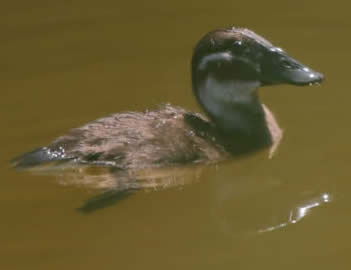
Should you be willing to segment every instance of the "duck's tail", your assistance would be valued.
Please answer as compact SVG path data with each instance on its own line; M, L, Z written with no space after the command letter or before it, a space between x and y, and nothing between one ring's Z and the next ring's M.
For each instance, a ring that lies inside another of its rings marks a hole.
M10 162L12 166L13 166L17 169L28 169L41 165L51 162L71 160L72 158L66 156L65 153L64 149L60 147L56 150L52 150L46 147L42 147L34 150L30 152L24 154L14 159Z

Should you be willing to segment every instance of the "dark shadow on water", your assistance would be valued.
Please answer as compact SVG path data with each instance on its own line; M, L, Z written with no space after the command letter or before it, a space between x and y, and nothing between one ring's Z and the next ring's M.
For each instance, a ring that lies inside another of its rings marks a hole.
M99 194L91 198L86 201L85 202L82 207L78 208L77 210L84 214L89 214L102 209L113 206L114 205L121 201L126 199L133 194L135 193L129 190L122 191L110 190L100 194Z

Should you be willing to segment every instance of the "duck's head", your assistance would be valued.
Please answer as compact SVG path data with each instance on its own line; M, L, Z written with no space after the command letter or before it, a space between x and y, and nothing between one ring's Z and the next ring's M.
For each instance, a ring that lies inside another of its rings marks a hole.
M219 29L208 33L200 40L194 50L192 61L192 74L193 86L196 96L199 85L205 81L210 76L219 81L246 81L255 82L260 86L278 84L308 85L321 82L323 79L323 75L309 68L288 55L285 51L280 48L275 46L264 38L247 29L234 27L226 29Z
M286 52L250 30L241 28L231 28L229 29L219 29L208 33L200 40L194 50L192 61L192 81L194 94L206 112L214 121L219 129L228 133L261 134L265 124L263 110L256 91L260 86L279 84L308 85L323 81L323 75L311 69L289 56Z

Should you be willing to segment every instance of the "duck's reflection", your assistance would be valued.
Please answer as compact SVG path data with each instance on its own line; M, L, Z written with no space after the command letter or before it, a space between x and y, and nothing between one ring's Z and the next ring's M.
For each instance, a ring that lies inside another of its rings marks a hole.
M78 210L84 213L90 213L113 205L127 198L132 195L137 191L154 191L172 188L181 188L186 185L192 183L197 182L204 171L214 169L215 165L209 167L201 166L178 167L170 168L147 169L134 171L124 171L114 170L113 168L84 166L80 167L64 168L60 170L48 170L42 170L41 174L52 174L57 182L62 185L69 186L74 186L81 187L85 189L96 190L98 194L88 199ZM41 171L35 171L38 173Z
M263 179L256 176L257 172L250 174L250 170L241 163L235 166L235 162L228 165L231 171L227 172L225 166L217 165L180 167L155 169L149 169L134 171L119 171L104 167L85 167L63 168L60 174L57 170L52 172L58 182L64 185L74 185L99 191L98 194L86 200L79 210L84 213L90 213L111 206L133 195L137 191L158 191L171 188L182 188L186 185L200 181L207 177L213 180L208 182L208 189L213 195L214 200L212 204L212 217L223 233L233 235L240 235L244 232L252 233L266 233L281 229L299 222L311 213L314 209L319 208L332 201L333 197L329 192L305 191L298 192L299 187L290 186L296 190L292 191L281 182L275 179ZM255 164L256 170L260 170L258 159L250 161ZM235 179L231 176L233 168L236 173ZM251 167L249 160L245 166ZM239 167L246 173L241 174ZM266 164L264 159L262 168Z
M282 221L281 223L273 224L264 228L258 230L259 234L260 233L268 232L280 229L289 225L290 225L294 224L300 221L304 218L309 214L310 214L312 210L325 204L330 202L332 200L332 196L328 193L323 193L304 201L299 205L289 211L289 215L288 219Z
M158 190L175 187L181 187L190 183L196 182L206 167L202 166L176 167L151 169L122 171L104 167L90 167L84 167L68 169L65 169L59 174L55 172L54 174L59 183L63 185L70 185L86 187L97 190L106 190L110 192L112 189L115 193L128 191L132 192L138 190Z
M251 175L247 171L234 180L229 177L225 178L225 173L213 182L213 190L212 217L222 234L227 236L236 238L243 235L255 235L284 229L299 223L317 209L323 208L327 204L333 201L334 197L330 192L321 190L317 187L309 186L302 182L286 182L281 179L272 177L269 172L266 176L257 176L261 170L257 167L257 171ZM223 172L220 170L218 176Z

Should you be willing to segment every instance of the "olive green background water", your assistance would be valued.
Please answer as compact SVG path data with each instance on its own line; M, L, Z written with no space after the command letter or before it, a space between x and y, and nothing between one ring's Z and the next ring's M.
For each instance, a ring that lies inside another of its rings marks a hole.
M0 12L0 94L1 146L0 167L0 240L0 269L279 269L349 269L351 265L350 226L350 155L351 149L349 65L350 55L350 1L162 1L45 1L3 2ZM71 128L113 112L152 108L165 101L196 111L200 110L191 93L189 66L193 45L204 33L215 28L232 25L248 27L284 49L299 60L326 75L326 81L320 86L306 87L278 86L259 90L262 99L275 113L286 134L274 159L259 154L209 169L194 183L174 188L137 193L100 210L85 214L77 210L86 200L99 193L89 188L59 185L54 177L14 171L9 165L9 160L17 155L48 143ZM287 221L291 209L323 192L331 195L331 202L315 208L301 221L271 232L259 233L260 229Z

